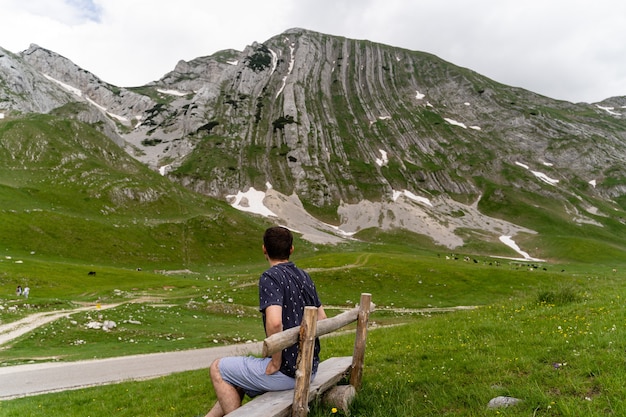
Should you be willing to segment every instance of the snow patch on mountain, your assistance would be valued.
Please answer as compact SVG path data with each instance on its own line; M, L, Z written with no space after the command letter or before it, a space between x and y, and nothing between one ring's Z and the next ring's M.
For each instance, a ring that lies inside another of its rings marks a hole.
M615 112L614 110L615 108L613 107L601 106L597 104L595 106L601 110L605 111L610 115L617 116L621 116L621 113Z
M168 89L161 89L157 88L157 91L160 93L175 96L179 97L183 97L189 94L181 91Z
M292 72L294 66L295 60L295 44L292 43L289 47L290 51L290 60L287 74L283 77L281 86L277 92L275 97L278 98L278 97L283 91L285 87L287 79Z
M445 121L452 125L464 128L465 129L467 129L467 127L464 123L460 122L457 121L450 118L444 118Z
M379 151L381 154L381 158L376 158L376 164L382 167L383 166L387 165L389 161L387 152L381 149L379 149Z
M60 86L67 91L79 97L82 97L82 92L81 90L70 85L62 82L46 74L42 74L45 78L55 83Z
M511 236L500 236L499 239L500 241L518 253L523 256L524 260L534 261L539 262L544 262L543 260L531 257L528 253L520 249L520 248L515 242L512 238Z
M453 119L449 118L444 118L445 121L452 125L464 128L464 129L468 129L478 130L478 131L482 130L481 127L473 125L468 127L465 123L459 122Z
M278 57L276 53L276 52L271 49L269 49L269 51L272 57L272 68L270 72L270 75L272 75L276 70L278 62Z
M427 206L434 207L428 198L418 196L411 192L407 190L400 191L396 191L394 190L392 194L392 199L393 201L397 201L400 196L404 196L416 202L427 205Z
M554 179L541 172L531 170L529 166L527 164L516 161L515 164L525 169L530 171L533 175L542 181L550 185L555 185L559 183L559 179Z
M257 191L255 188L251 187L245 192L240 191L235 195L227 195L226 198L232 201L231 205L235 208L242 211L258 214L265 217L279 217L263 204L266 193L262 191ZM271 184L268 183L268 189L272 189Z

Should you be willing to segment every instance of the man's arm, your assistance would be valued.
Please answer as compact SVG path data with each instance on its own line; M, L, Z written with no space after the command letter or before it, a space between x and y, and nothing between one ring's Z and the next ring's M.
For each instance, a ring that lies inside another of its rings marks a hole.
M319 321L327 318L327 316L324 310L323 306L319 306L317 312L317 320Z
M266 337L268 337L283 330L282 315L282 307L278 305L270 305L265 309L266 329ZM266 369L266 374L270 375L278 371L281 367L282 355L282 351L272 354L272 359Z

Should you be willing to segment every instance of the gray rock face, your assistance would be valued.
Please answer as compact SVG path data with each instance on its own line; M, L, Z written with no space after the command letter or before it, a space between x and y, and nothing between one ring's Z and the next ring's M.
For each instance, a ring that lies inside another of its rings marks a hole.
M0 112L7 112L12 111L20 113L46 113L73 100L70 94L53 82L47 79L18 56L0 48Z
M137 94L127 89L114 86L104 82L91 73L77 66L69 60L55 53L35 45L31 45L27 50L20 54L23 59L42 74L74 89L76 95L83 98L104 111L108 112L111 116L122 124L130 126L133 115L141 115L148 109L154 106L155 102L145 95Z
M195 189L219 197L252 186L262 189L267 181L286 194L293 192L315 206L333 205L341 201L350 203L392 195L392 190L421 190L430 195L445 193L477 195L474 177L502 179L502 169L521 163L534 171L560 178L575 178L584 182L605 176L602 167L610 166L621 173L625 145L624 109L615 104L612 114L595 105L559 102L527 91L505 86L429 55L364 41L355 41L294 28L261 44L252 44L242 52L228 51L178 64L175 70L150 86L158 91L180 92L147 118L149 123L124 136L136 146L148 135L159 142L136 157L155 166L180 161L190 152L194 160L213 159L220 162L197 167L193 175L180 174L175 177ZM609 197L623 194L623 185L597 186L594 192ZM513 179L519 186L541 189L540 185Z
M73 100L91 104L76 117L89 123L104 122L104 131L137 158L156 169L165 165L177 167L185 160L203 160L190 177L182 172L174 177L184 184L218 198L253 185L262 189L267 181L286 194L294 192L316 207L379 198L399 189L421 190L434 196L440 192L477 196L474 177L499 178L504 167L520 164L555 177L577 177L580 181L599 180L595 192L611 199L624 193L626 188L618 182L606 187L601 184L607 167L624 174L623 162L626 137L624 98L612 98L603 105L576 104L561 102L498 83L429 55L365 41L352 40L293 28L261 44L254 43L241 52L228 50L187 62L181 60L172 72L144 87L129 89L109 85L65 58L34 45L17 57L5 52L0 61L10 85L12 107L21 111L47 111ZM20 90L38 98L17 104Z

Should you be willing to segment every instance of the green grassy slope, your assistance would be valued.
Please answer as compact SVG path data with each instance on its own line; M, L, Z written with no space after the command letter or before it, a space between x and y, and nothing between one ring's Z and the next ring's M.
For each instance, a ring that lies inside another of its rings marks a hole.
M549 259L537 269L526 263L487 257L497 246L471 240L452 257L423 238L402 232L362 231L361 240L330 248L313 247L298 239L294 261L311 272L331 316L356 302L361 291L371 292L378 309L370 318L377 326L404 325L370 331L363 388L352 407L352 416L454 415L459 416L510 415L620 415L623 411L623 379L614 370L620 367L624 318L621 308L624 263L620 221L597 217L601 226L569 223L561 207L532 193L487 189L480 209L540 231L538 235L519 236L538 250L533 255ZM0 361L4 366L37 361L63 361L214 346L263 338L255 281L266 265L260 252L260 236L266 222L243 215L224 204L194 194L172 184L131 159L96 132L81 124L64 131L65 122L44 115L15 123L1 123L0 212L0 319L4 324L35 312L73 308L84 303L122 304L99 312L77 313L21 337L0 352ZM215 398L205 370L156 379L0 402L1 415L181 416L204 413ZM350 354L354 339L346 336L324 340L323 357ZM498 395L511 395L525 400L520 407L486 412L486 402ZM418 313L416 309L478 304L478 310L437 315ZM119 324L111 333L86 328L86 324L100 315ZM51 149L61 147L75 128L81 141L70 146L73 162ZM16 298L13 292L17 283L30 285L33 295L27 300ZM313 408L311 416L332 415L332 410L320 405ZM175 275L163 275L154 269L190 269ZM35 153L43 131L50 147ZM101 141L108 158L89 148ZM472 261L462 261L467 252Z
M266 224L238 212L227 205L191 192L170 182L131 158L108 139L87 125L38 114L24 119L0 121L0 249L8 253L28 253L97 263L147 267L152 264L164 268L180 268L195 264L228 263L245 259L252 248L258 247L258 236Z

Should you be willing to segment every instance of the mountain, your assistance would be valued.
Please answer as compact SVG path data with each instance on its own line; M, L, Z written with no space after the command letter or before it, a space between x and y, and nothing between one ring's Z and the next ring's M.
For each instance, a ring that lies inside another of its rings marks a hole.
M293 28L262 43L253 43L242 51L227 50L186 62L181 60L171 72L144 87L124 88L110 85L61 56L34 45L17 56L0 50L0 112L13 119L31 113L50 113L88 123L113 140L137 160L191 190L228 202L240 209L260 213L299 232L314 243L336 243L354 237L375 239L376 231L404 230L428 237L437 247L539 258L559 257L556 248L563 238L595 243L604 256L621 256L626 245L623 220L626 207L626 97L614 97L595 104L558 101L518 88L507 86L428 54L362 40L355 40Z

